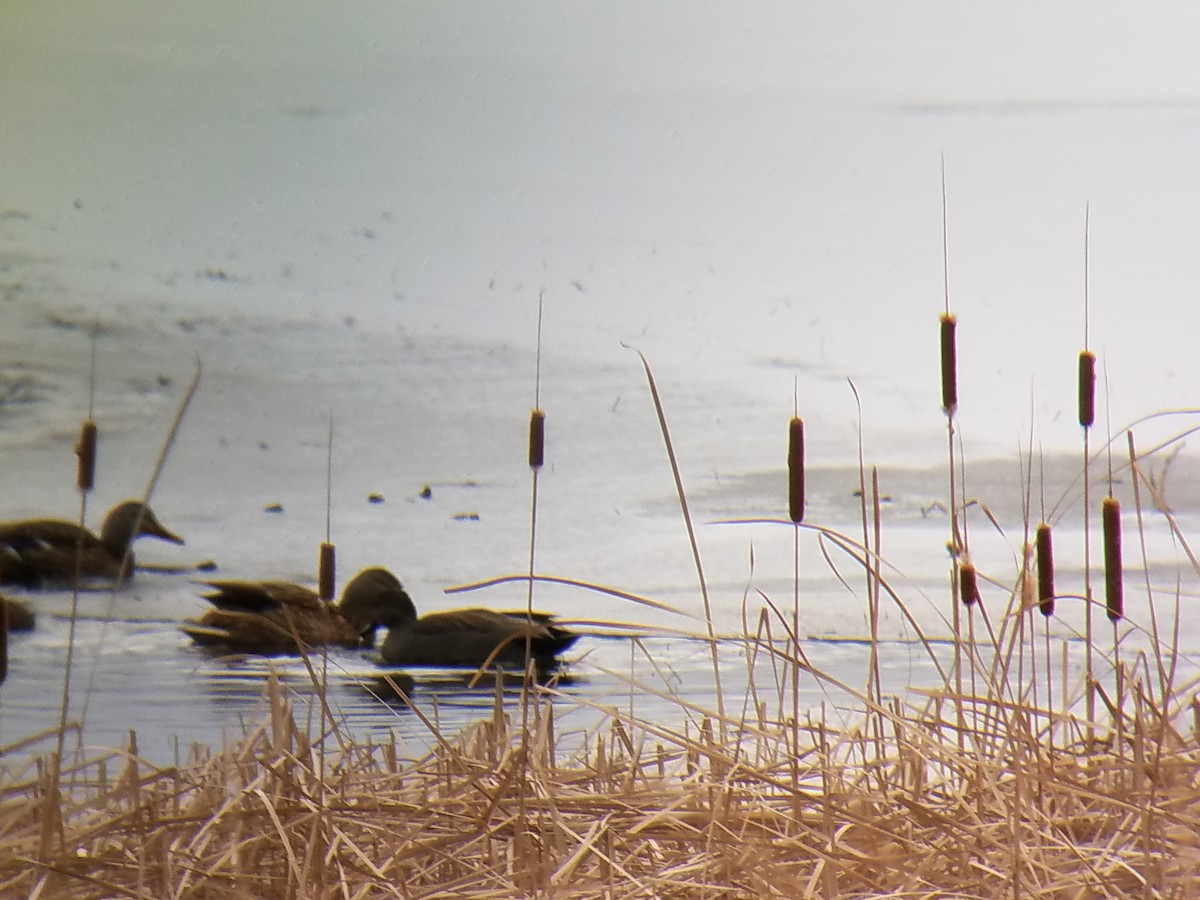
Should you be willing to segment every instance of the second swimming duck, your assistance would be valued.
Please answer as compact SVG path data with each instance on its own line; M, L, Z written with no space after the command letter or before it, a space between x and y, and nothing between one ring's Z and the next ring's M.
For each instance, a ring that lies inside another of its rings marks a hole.
M27 519L0 523L0 583L21 585L33 588L71 587L78 573L82 582L98 580L119 583L127 579L134 567L131 545L138 537L147 536L182 545L184 540L163 526L148 506L137 500L128 500L119 504L108 513L98 537L75 523L54 519Z
M216 608L207 612L197 621L184 623L180 628L199 644L223 648L236 652L268 655L295 654L305 649L327 645L354 648L372 645L377 618L390 619L394 616L387 607L398 600L392 593L393 577L383 569L366 569L346 584L340 601L335 604L327 603L313 590L290 582L222 580L203 582L215 590L204 595Z
M559 656L578 640L579 635L555 624L553 615L539 612L507 611L473 608L431 613L418 617L413 602L398 580L386 569L369 569L388 602L375 602L373 608L358 610L356 601L343 600L343 609L348 617L389 629L380 653L384 663L403 666L479 667L487 664L524 669L527 650L539 670L551 670L560 664Z

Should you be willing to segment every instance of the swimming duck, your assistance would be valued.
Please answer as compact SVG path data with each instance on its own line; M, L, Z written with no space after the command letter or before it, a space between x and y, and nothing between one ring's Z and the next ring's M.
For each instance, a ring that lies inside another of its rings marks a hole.
M0 602L3 606L8 630L12 632L23 632L33 630L35 623L35 614L28 604L17 598L0 595Z
M279 654L298 652L297 638L307 646L332 645L354 648L373 647L376 628L389 629L380 656L388 664L415 666L480 667L500 648L492 662L500 666L524 667L526 637L530 639L532 655L539 669L553 669L558 663L557 656L577 640L578 636L554 624L552 615L534 612L531 621L524 612L499 612L483 609L468 609L429 614L418 619L414 603L397 578L388 569L373 567L362 570L347 584L337 604L325 603L310 589L287 582L220 581L204 582L215 590L204 596L218 608L208 611L199 621L181 626L197 643L250 653Z
M370 608L358 609L358 598L343 599L344 614L358 622L389 629L380 652L383 663L402 666L480 667L490 660L494 665L524 668L527 648L539 670L554 669L561 661L557 658L578 640L579 635L554 624L554 616L542 612L498 611L480 608L461 609L427 614L418 618L413 602L398 580L384 568L371 570L385 602L375 601Z
M182 545L184 540L164 527L146 504L135 500L127 500L114 507L104 521L99 537L70 521L51 519L29 519L0 523L0 583L18 584L34 588L70 587L78 573L84 581L98 579L121 583L132 573L134 564L130 547L138 537L147 536Z
M197 621L184 623L181 628L199 644L224 648L237 652L270 655L299 653L301 645L307 648L328 645L356 648L373 645L376 618L391 619L387 604L394 602L391 581L378 574L390 575L381 569L366 569L348 582L338 603L327 603L313 590L290 582L220 580L202 582L214 590L204 595L216 608L208 611Z

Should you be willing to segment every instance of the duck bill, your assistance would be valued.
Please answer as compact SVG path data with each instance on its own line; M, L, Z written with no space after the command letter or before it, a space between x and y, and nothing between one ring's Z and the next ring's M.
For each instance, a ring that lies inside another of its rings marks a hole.
M166 528L155 520L148 519L143 522L141 533L146 536L151 536L178 545L185 545L184 539Z

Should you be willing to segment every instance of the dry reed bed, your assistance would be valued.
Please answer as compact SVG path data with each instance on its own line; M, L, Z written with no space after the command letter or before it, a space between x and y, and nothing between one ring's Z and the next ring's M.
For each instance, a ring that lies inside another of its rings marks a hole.
M567 757L555 738L552 688L529 695L523 728L497 713L416 761L400 760L392 744L348 744L335 732L321 747L296 727L290 701L272 679L268 719L236 746L178 767L155 768L126 753L65 761L57 783L52 758L39 758L5 772L0 793L0 896L147 897L301 896L306 897L800 897L903 896L1188 897L1200 891L1200 746L1131 685L1131 708L1116 732L1100 735L1075 717L1057 715L1055 747L1047 744L1048 711L982 697L975 703L940 692L918 707L896 701L866 711L857 727L840 733L810 719L802 728L797 753L793 723L764 718L727 722L728 739L708 716L679 731L633 720L614 710L582 751Z
M528 682L518 708L506 707L499 689L493 716L449 739L435 732L436 748L421 760L402 760L394 743L355 743L334 724L316 737L297 727L291 700L275 677L268 678L265 720L237 744L215 753L199 749L189 763L161 769L139 760L133 734L128 751L87 758L83 750L66 751L71 725L0 750L0 896L184 898L229 897L707 897L1200 897L1200 706L1195 683L1177 681L1178 618L1169 637L1151 621L1152 647L1122 663L1117 630L1124 629L1119 506L1111 494L1103 500L1106 611L1115 631L1111 657L1093 631L1090 556L1085 587L1084 683L1067 696L1068 650L1059 669L1065 687L1055 699L1049 631L1040 681L1035 617L1055 615L1049 523L1038 524L997 635L983 606L965 527L970 503L958 497L954 442L957 393L953 315L942 316L943 403L949 426L954 665L938 689L902 699L882 691L875 630L881 596L895 596L880 574L878 478L862 467L863 539L860 544L820 528L823 537L848 548L865 574L873 642L862 693L811 667L800 639L798 580L791 617L764 597L787 641L745 637L747 659L766 653L778 663L773 685L754 685L739 706L721 687L721 642L716 639L691 519L653 376L643 357L701 580L718 709L704 711L679 700L680 729L611 709L601 725L571 752L554 730L556 704L572 698ZM804 518L803 421L795 415L789 425L789 517L798 543ZM800 678L813 678L855 698L852 711L815 717L798 706ZM1080 423L1084 429L1084 506L1091 509L1087 429L1092 425L1094 358L1085 350L1080 361ZM535 405L530 434L534 523L544 415ZM1129 434L1129 462L1142 545L1139 459ZM29 757L43 741L58 750ZM976 641L977 617L989 637ZM1030 561L1037 549L1037 592ZM531 534L530 585L535 572Z

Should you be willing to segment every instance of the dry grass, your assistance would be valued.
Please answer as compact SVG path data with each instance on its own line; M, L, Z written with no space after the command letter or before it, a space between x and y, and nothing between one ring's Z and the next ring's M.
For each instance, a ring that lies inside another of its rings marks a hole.
M631 720L614 711L582 752L566 758L556 746L551 687L530 696L528 731L513 730L502 709L417 761L401 761L393 744L346 744L323 753L296 727L289 700L272 679L267 720L239 745L180 767L153 768L129 754L63 761L33 756L19 768L9 747L0 798L0 896L143 897L772 897L954 896L959 897L1190 897L1200 892L1200 747L1193 732L1176 727L1136 680L1130 684L1124 713L1104 739L1086 743L1086 722L995 697L967 703L970 733L958 734L958 699L936 691L917 707L894 700L865 712L857 727L839 732L808 720L795 753L791 723L761 715L726 723L734 740L721 744L711 718L689 732Z

